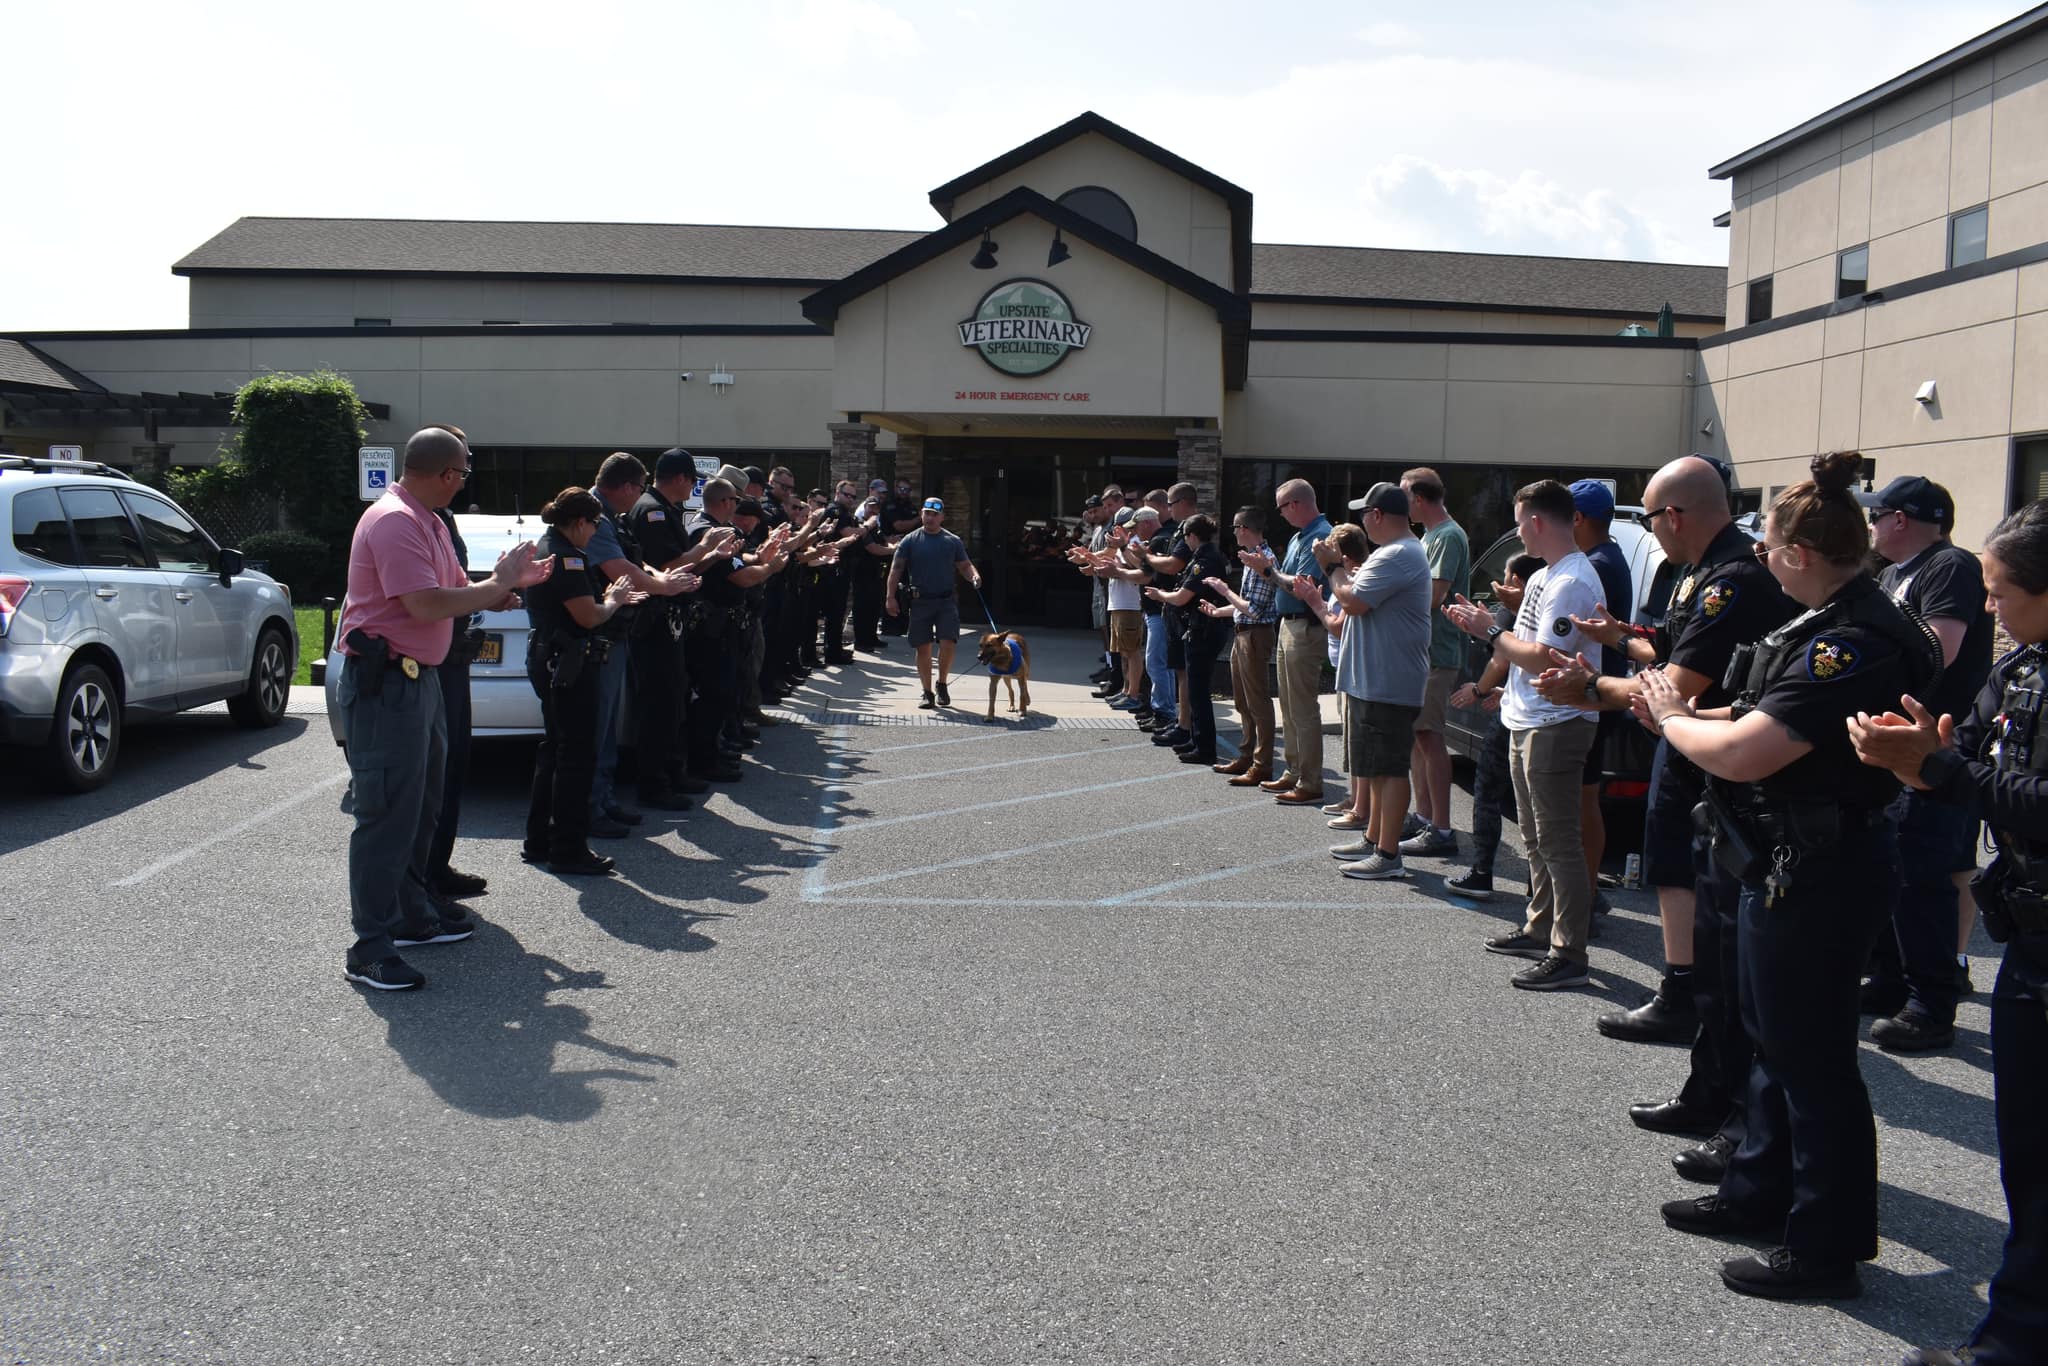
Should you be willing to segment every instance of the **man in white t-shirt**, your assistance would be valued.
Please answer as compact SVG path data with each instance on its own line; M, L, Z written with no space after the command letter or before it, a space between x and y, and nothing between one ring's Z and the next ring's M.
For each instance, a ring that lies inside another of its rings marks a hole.
M1539 960L1513 977L1513 986L1538 991L1588 986L1587 951L1593 888L1581 845L1579 789L1583 767L1597 730L1589 712L1544 700L1533 681L1550 665L1552 648L1572 654L1588 643L1573 623L1605 596L1595 568L1574 542L1571 490L1555 480L1542 480L1519 489L1515 501L1517 531L1526 550L1547 562L1528 582L1512 634L1495 624L1490 612L1459 597L1443 611L1461 629L1492 644L1495 655L1510 665L1501 714L1509 734L1511 771L1522 834L1530 866L1531 899L1523 929L1487 940L1487 951Z

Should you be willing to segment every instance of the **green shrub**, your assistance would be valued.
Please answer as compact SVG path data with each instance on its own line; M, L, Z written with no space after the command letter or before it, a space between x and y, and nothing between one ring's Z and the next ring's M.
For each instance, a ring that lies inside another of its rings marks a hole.
M282 495L289 526L323 545L347 547L363 507L357 496L356 452L365 439L367 411L347 378L329 371L303 375L268 375L250 381L237 393L232 419L238 431L224 462L241 466L237 473L212 477L238 480L251 493Z
M340 597L346 589L346 554L319 540L298 532L264 532L249 537L238 547L252 567L263 561L264 572L290 587L295 604L315 605L325 596Z

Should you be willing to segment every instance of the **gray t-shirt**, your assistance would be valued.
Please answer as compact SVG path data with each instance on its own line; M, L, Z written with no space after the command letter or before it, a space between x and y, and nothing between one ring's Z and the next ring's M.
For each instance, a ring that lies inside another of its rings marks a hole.
M1346 616L1339 650L1337 681L1339 690L1362 699L1405 706L1421 706L1429 671L1431 572L1420 542L1411 537L1376 548L1354 578L1352 588L1372 609L1365 614Z
M955 591L956 577L955 564L969 559L963 542L951 532L943 530L933 533L921 527L905 535L899 543L895 559L903 564L902 575L920 595L943 595Z

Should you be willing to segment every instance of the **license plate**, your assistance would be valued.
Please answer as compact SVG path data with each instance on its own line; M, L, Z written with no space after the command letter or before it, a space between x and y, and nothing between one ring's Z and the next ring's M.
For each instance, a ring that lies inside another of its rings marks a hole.
M504 655L503 635L495 633L486 634L476 661L480 664L489 664L493 665L502 663Z

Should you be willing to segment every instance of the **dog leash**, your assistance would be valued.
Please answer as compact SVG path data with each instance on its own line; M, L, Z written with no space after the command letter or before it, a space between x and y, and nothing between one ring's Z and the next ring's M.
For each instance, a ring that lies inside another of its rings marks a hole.
M971 584L975 591L985 616L988 620L992 633L1000 635L1002 631L997 625L993 616L983 595L979 583Z

